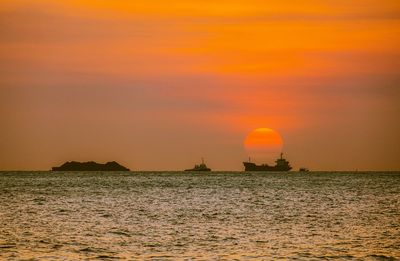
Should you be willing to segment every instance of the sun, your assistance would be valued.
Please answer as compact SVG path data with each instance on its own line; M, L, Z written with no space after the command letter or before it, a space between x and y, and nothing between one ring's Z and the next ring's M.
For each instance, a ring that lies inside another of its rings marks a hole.
M283 140L280 134L276 131L272 129L268 128L257 128L250 132L247 136L244 141L244 146L249 156L256 159L268 159L273 158L281 152L283 147Z

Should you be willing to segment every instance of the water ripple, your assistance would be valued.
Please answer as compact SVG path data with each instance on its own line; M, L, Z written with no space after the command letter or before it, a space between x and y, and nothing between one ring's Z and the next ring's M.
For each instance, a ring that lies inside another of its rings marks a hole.
M189 260L305 260L400 260L400 173L266 173L207 173L201 174L176 172L156 173L62 173L40 172L0 172L0 259L25 260L65 260L88 259L113 260L118 259Z

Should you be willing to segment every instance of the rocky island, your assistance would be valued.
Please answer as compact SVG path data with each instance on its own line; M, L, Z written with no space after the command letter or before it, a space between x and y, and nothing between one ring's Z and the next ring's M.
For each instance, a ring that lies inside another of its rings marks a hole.
M59 167L52 167L52 171L129 171L129 169L121 165L114 161L103 164L97 163L93 161L87 162L81 162L71 161L65 163Z

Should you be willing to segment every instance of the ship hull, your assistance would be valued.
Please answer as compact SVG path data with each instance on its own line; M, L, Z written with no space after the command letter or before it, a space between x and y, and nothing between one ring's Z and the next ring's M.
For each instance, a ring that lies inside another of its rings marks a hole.
M184 171L200 171L205 172L210 171L212 170L208 168L206 169L187 169Z
M260 165L256 165L255 163L249 162L243 162L245 169L245 171L283 171L290 171L292 168L289 166L278 166Z

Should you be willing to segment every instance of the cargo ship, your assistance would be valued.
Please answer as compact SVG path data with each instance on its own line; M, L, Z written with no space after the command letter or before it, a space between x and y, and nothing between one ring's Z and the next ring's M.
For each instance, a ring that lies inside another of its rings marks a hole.
M204 164L204 160L202 157L202 162L201 164L197 164L193 167L195 168L189 169L184 170L186 171L211 171L211 169L207 167L205 163Z
M245 171L289 171L293 168L290 165L289 161L288 161L284 158L283 157L283 153L281 153L280 158L275 161L276 162L275 166L271 166L267 164L257 165L254 163L250 162L250 158L248 162L243 162L245 169Z

